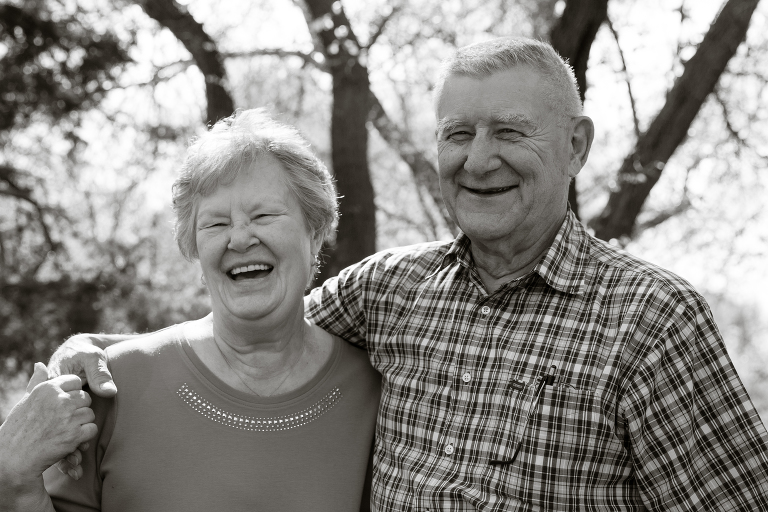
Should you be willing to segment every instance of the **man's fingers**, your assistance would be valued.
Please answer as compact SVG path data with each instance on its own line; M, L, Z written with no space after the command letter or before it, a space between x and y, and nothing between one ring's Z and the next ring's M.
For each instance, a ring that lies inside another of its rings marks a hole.
M87 423L80 426L81 436L82 442L88 441L93 439L97 436L98 432L98 428L95 423Z
M74 412L73 419L76 423L80 425L84 425L95 421L95 415L92 409L86 407L78 409ZM79 442L84 442L89 439L84 439Z
M73 467L70 463L70 462L66 460L66 458L58 461L54 464L54 468L55 466L61 473L66 475Z
M50 380L51 383L56 385L60 387L63 391L67 392L78 391L82 390L82 381L78 376L74 375L62 375Z
M27 393L31 392L34 387L43 382L48 381L48 374L46 366L42 362L38 362L34 364L34 369L33 374L30 380L26 389Z
M67 474L72 478L75 480L79 480L82 476L83 475L83 471L82 466L76 466L68 471Z
M60 472L64 474L69 476L75 480L79 480L83 474L83 468L79 464L74 466L66 459L63 459L54 464L54 465Z
M79 466L82 460L82 453L77 449L70 454L66 456L64 460L67 462L73 467Z
M107 398L114 396L118 392L108 368L105 354L101 352L96 359L89 360L85 366L86 377L89 383L90 389L99 396Z
M68 392L74 405L78 408L82 408L89 407L92 402L91 396L86 392L82 390L76 390Z

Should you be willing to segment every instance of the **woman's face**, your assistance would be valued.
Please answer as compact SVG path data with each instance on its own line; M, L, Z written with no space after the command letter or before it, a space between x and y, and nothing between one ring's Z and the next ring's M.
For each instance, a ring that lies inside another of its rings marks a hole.
M274 314L278 320L296 313L297 308L303 311L303 293L312 272L313 255L319 250L321 241L311 236L297 199L287 185L282 164L272 156L264 156L256 160L248 172L243 172L230 184L221 186L210 196L200 198L197 212L196 243L203 274L212 299L213 313L220 315L231 315L240 319L255 320Z

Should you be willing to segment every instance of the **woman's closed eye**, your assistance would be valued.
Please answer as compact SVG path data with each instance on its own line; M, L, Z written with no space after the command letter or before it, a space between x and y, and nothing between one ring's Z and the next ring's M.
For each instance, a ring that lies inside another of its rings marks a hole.
M228 227L231 224L227 221L221 220L212 220L210 221L204 221L199 223L199 229L208 229Z
M264 222L270 222L284 215L284 212L275 211L273 212L264 212L252 215L252 220Z

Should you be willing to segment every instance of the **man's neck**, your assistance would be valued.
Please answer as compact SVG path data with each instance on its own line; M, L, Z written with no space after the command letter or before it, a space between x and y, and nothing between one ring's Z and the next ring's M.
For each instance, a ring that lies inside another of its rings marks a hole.
M493 293L506 283L528 274L547 253L561 226L562 222L553 225L539 236L531 240L520 240L508 239L496 240L491 242L471 240L471 252L480 277L487 292Z

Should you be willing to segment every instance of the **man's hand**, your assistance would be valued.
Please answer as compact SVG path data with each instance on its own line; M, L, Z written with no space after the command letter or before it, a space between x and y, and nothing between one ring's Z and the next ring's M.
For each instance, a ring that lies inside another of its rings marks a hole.
M117 390L107 366L106 356L102 349L96 346L94 342L98 341L98 335L91 335L81 334L70 338L58 348L51 358L48 365L48 372L51 377L68 374L76 375L86 380L90 386L90 390L100 397L109 398L116 394Z
M45 365L36 362L33 376L28 385L26 394L12 410L0 429L0 480L7 489L17 489L21 492L30 487L39 486L43 471L69 453L81 458L77 447L86 448L84 443L96 436L95 415L90 408L91 398L82 388L81 379L73 375L63 375L49 380Z
M97 395L108 399L116 395L117 389L108 368L106 356L103 349L115 343L137 337L133 335L79 334L70 338L58 348L49 361L48 372L50 377L68 374L76 375L88 382L91 391ZM80 464L82 457L80 450L84 451L87 447L80 446L78 450L71 453L54 464L59 471L77 480L82 476L82 468Z

